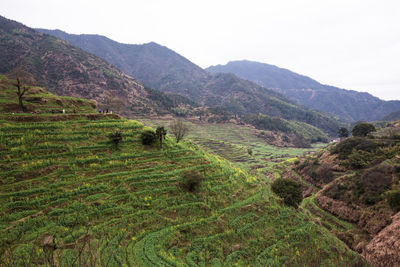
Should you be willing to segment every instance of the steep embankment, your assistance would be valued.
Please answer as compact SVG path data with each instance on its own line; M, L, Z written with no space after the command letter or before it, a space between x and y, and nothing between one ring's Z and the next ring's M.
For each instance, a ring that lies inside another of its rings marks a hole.
M212 66L206 69L211 73L232 73L240 77L254 82L264 87L274 89L284 94L291 99L312 109L320 110L335 115L344 120L351 121L357 121L362 120L369 121L378 120L387 114L400 108L400 101L385 101L366 93L358 92L351 90L347 90L322 84L306 76L300 75L289 70L263 63L255 62L245 60L243 61L233 61L229 62L225 65Z
M400 205L400 124L396 123L389 127L380 129L370 136L364 137L352 137L342 141L335 146L314 156L303 160L294 170L300 175L288 174L296 178L301 178L306 181L304 185L304 195L313 195L304 201L303 207L320 218L323 225L354 249L364 256L375 266L398 266L400 263L397 251L400 249L400 238L394 231L398 226L398 213Z

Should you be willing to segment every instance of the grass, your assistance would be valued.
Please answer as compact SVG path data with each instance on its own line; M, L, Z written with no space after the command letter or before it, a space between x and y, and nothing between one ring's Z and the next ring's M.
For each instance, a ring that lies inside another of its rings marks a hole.
M96 107L96 103L85 99L71 97L57 96L48 92L44 88L38 87L32 87L24 94L23 103L28 111L26 114L22 114L20 109L16 92L17 90L15 86L1 74L0 76L0 113L5 114L17 113L20 117L31 113L29 112L46 113L46 117L52 110L56 113L61 113L63 109L67 113L92 113Z
M350 265L358 261L359 257L325 229L312 221L309 216L294 209L283 206L266 185L261 182L259 173L251 173L252 167L273 160L280 161L301 154L302 150L287 149L280 151L263 143L251 134L251 130L234 127L222 130L220 126L208 125L213 132L192 125L191 138L216 154L231 153L234 164L218 156L207 153L190 141L177 144L168 136L161 150L158 146L147 147L141 144L139 136L147 127L137 122L103 116L94 121L82 115L75 120L36 122L12 122L4 115L0 125L0 261L3 266L39 266L48 265L71 266L91 265L108 266L216 266L220 265L281 266L295 266L316 265L329 266ZM205 177L197 193L193 194L181 189L182 173L187 170L195 170ZM118 149L108 143L107 135L117 129L121 130L124 137ZM227 143L220 150L218 146L207 146L206 140L212 136L212 140ZM253 156L246 153L249 146L253 151Z
M283 170L282 162L304 155L304 153L310 153L321 148L325 144L317 144L310 148L306 148L276 147L269 144L261 138L257 137L258 130L244 126L227 123L225 124L200 124L189 122L185 122L189 127L189 133L186 138L203 147L208 152L222 157L232 162L237 166L249 172L254 175L257 175L260 180L270 181L266 177L271 177L279 175ZM161 125L168 126L171 120L140 119L145 123L154 127ZM251 155L247 152L251 150Z

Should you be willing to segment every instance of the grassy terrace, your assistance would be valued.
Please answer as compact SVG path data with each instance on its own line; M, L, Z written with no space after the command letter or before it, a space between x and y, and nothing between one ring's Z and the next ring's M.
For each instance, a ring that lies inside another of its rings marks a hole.
M222 158L208 154L190 143L176 144L168 137L163 148L142 146L138 137L146 127L136 121L120 120L107 115L99 120L91 120L81 115L77 120L37 122L11 122L3 115L0 125L0 266L30 266L47 265L70 266L94 265L103 266L214 266L249 265L253 266L310 265L336 266L357 261L358 256L347 248L327 231L310 220L308 216L283 206L271 193L268 186L260 186L257 176L248 174ZM199 192L192 194L179 187L184 170L196 170L205 177ZM125 136L118 150L108 143L107 134L119 128Z
M285 161L291 160L304 154L304 153L318 150L321 146L319 143L310 149L277 147L270 145L264 140L256 136L256 133L261 131L249 128L249 127L232 124L198 124L190 122L186 122L190 130L188 135L188 139L201 146L208 152L219 156L229 160L239 167L254 175L257 175L259 179L263 180L270 175L279 176L282 168L287 166L280 164ZM168 126L171 120L139 119L148 125L155 127L161 125ZM249 148L251 151L251 156L248 152Z

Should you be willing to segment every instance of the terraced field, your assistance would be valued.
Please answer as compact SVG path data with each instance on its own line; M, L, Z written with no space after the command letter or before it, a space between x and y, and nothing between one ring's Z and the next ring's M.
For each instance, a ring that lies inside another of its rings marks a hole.
M317 144L312 148L302 149L304 148L278 147L270 145L264 140L256 136L259 130L229 123L223 124L213 124L203 123L201 124L185 121L189 128L188 139L201 146L208 152L222 157L232 162L237 166L257 176L261 179L273 174L276 176L281 172L281 163L289 159L293 159L308 153L319 150L324 144ZM161 125L168 126L171 120L151 119L138 119L148 125L153 126Z
M40 113L61 113L63 109L67 113L81 112L88 113L93 112L96 107L96 102L74 97L58 96L50 93L43 88L39 87L31 87L24 95L23 104L27 109L27 113L33 112ZM6 79L4 75L0 75L0 114L9 113L15 113L20 115L21 109L19 105L18 98L16 93L17 91L16 87L11 84L16 82Z
M122 120L109 116L86 117L82 116L75 120L39 122L11 122L7 116L2 116L0 123L0 266L218 266L246 265L257 266L300 266L304 265L345 266L359 261L359 257L325 229L312 221L310 217L295 210L281 205L281 201L273 196L269 188L256 175L251 175L219 157L206 153L191 143L175 144L172 138L167 137L162 149L157 146L143 146L138 137L147 127L135 121ZM189 170L198 171L204 178L201 187L196 193L187 192L180 185L183 173ZM118 149L109 143L107 135L117 129L123 132L123 140Z

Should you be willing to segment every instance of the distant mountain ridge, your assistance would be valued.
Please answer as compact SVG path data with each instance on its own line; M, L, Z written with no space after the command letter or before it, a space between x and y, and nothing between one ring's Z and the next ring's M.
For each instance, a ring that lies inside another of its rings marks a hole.
M147 89L141 84L101 58L80 49L63 40L34 30L19 23L0 16L0 73L6 73L17 67L21 67L34 75L39 85L58 95L79 97L96 100L99 104L108 105L117 100L116 106L125 114L140 113L155 114L161 112L167 112L168 107L163 105L165 99L172 98L179 103L186 101L180 96L176 100L173 96ZM161 101L153 100L161 98L153 95L162 94Z
M398 111L395 111L383 117L381 120L386 121L395 121L400 120L400 110L396 110Z
M291 120L305 122L320 128L331 135L335 135L338 126L336 121L323 114L311 111L304 107L297 105L279 92L265 88L250 81L245 80L231 74L220 74L214 75L209 73L180 55L168 48L154 43L140 45L122 44L103 36L82 34L78 35L69 34L58 30L51 30L37 29L43 33L50 34L68 41L86 51L105 59L110 63L118 67L126 73L146 85L165 92L177 93L190 98L194 101L207 106L220 106L226 108L235 114L241 115L249 113L259 113Z
M377 120L389 113L394 111L400 109L400 101L385 101L366 93L342 89L335 87L321 84L313 79L273 65L251 61L244 60L240 61L232 61L224 65L212 66L205 69L211 73L232 73L240 77L254 82L264 87L274 89L284 94L291 99L310 108L323 111L337 116L342 119L349 121L354 121L363 120L370 121Z
M76 35L67 33L60 30L56 30L36 29L40 32L54 36L64 40L88 52L101 57L127 74L133 77L148 86L158 90L179 93L185 93L185 91L190 91L193 99L193 93L202 90L196 86L199 81L205 82L211 76L204 70L172 50L166 47L153 42L139 45L135 44L127 44L119 43L101 35L85 34ZM197 93L194 97L200 97Z

